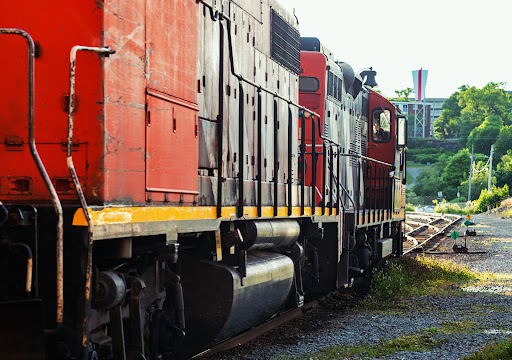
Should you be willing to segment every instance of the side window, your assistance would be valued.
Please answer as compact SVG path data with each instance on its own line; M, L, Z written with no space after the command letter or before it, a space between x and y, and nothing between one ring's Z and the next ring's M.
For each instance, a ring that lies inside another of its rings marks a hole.
M304 92L317 92L319 89L319 81L316 77L300 76L299 79L299 91Z
M372 140L375 142L379 142L383 143L388 142L391 138L391 112L386 109L375 109L372 113Z

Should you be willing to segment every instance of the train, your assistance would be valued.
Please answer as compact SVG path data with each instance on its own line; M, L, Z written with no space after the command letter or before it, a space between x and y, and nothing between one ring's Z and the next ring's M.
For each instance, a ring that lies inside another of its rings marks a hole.
M30 0L23 2L7 1L0 5L1 86L0 91L0 343L3 359L176 359L188 357L289 310L298 308L330 292L346 289L378 263L401 254L405 213L405 158L407 137L406 118L385 98L373 90L375 71L371 68L358 73L348 64L337 59L318 38L300 36L298 20L275 0L166 0L56 1L50 9L45 2Z

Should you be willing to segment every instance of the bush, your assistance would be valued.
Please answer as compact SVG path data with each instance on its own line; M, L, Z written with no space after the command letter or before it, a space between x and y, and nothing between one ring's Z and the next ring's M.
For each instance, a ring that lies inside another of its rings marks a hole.
M476 278L476 274L471 272L467 266L460 265L450 261L436 259L424 256L418 256L414 258L406 257L390 261L390 265L381 270L374 269L370 294L363 302L362 306L369 308L373 307L378 308L386 304L391 306L395 301L405 297L432 294L439 294L444 290L450 289L452 284L471 280Z
M462 359L466 360L483 360L506 359L512 359L512 338L505 340L500 340L495 343L489 344L477 352Z
M431 163L431 164L436 163L441 155L447 155L452 156L453 152L448 151L443 148L433 148L430 147L426 148L415 148L407 150L407 160L412 161L416 163L420 163L424 164Z
M409 204L406 204L405 208L405 212L406 211L414 212L415 210L415 206L411 204L407 203Z
M443 202L439 203L436 201L434 202L436 205L433 212L438 213L456 214L463 215L474 214L476 211L476 203L472 202L465 206L466 207L461 207L460 205L456 204L447 203L444 199Z
M490 192L485 189L481 191L480 197L476 202L476 212L483 212L487 211L488 206L495 207L499 206L501 200L503 200L509 196L509 189L506 183L502 188L498 188L493 185Z

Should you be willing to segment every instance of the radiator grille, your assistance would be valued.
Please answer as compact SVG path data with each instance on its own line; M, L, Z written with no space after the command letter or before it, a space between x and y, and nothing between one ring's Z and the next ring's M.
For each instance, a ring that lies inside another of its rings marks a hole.
M298 31L289 24L272 8L271 15L271 58L294 73L299 75L300 69L300 35Z

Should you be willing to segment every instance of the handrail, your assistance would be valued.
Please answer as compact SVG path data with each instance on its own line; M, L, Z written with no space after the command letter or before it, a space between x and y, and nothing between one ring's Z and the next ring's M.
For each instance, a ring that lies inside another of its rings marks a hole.
M300 110L306 111L310 113L315 116L319 117L320 115L313 111L280 95L276 92L271 90L243 77L243 75L236 73L234 63L233 50L231 34L231 23L232 21L229 16L220 11L215 9L212 5L207 2L203 0L196 0L196 3L201 3L210 9L212 16L212 21L221 20L225 20L228 26L228 45L230 61L230 68L232 75L236 77L240 81L244 82L254 87L286 102L290 105L292 105L296 107Z
M360 158L361 159L369 160L373 162L389 166L393 168L395 167L395 165L371 158L358 154L343 153L339 153L338 155L343 156ZM330 143L338 147L342 147L342 145L330 139L320 135L320 138L325 141Z
M222 12L212 6L209 2L202 0L196 0L197 4L201 3L210 10L210 16L212 21L219 21L220 29L219 34L220 38L219 83L219 113L217 121L219 125L217 147L218 154L217 159L218 172L217 191L217 217L221 216L222 196L222 157L223 131L221 131L223 126L223 104L222 95L224 91L222 83L223 81L223 74L224 62L222 54L224 53L224 28L221 21L225 20L227 27L228 48L229 60L229 67L231 75L237 78L239 82L239 151L238 194L237 217L243 217L244 199L244 182L243 159L245 156L243 146L244 117L243 108L243 83L250 85L258 91L258 109L257 113L258 135L259 141L257 150L258 160L257 166L258 172L256 180L258 189L257 201L258 216L261 216L261 169L262 165L261 152L261 93L264 92L273 96L275 102L277 98L288 104L288 120L290 124L292 120L291 106L308 113L319 118L319 114L281 95L276 91L271 90L246 78L240 73L236 73L233 51L233 44L231 30L232 20ZM292 156L291 141L293 134L289 126L288 133L288 179L287 183L288 191L288 214L291 215L292 209L292 172L290 168ZM277 215L277 211L278 173L274 171L274 214ZM301 189L301 215L304 215L304 190L302 184ZM277 107L274 108L274 118L276 118L277 112ZM274 170L276 169L276 164L274 160ZM276 140L276 133L274 133L274 140ZM274 141L274 146L279 145Z
M38 153L35 141L34 106L34 70L35 46L32 38L28 33L23 30L14 28L4 28L0 30L0 34L9 34L21 36L26 40L28 47L28 116L29 124L28 128L29 134L29 145L31 154L48 191L57 216L56 233L56 261L57 275L56 298L57 302L56 313L56 323L59 328L63 320L63 308L64 304L63 289L63 213L62 206L55 189Z
M1 210L4 214L4 219L0 218L0 227L4 225L7 222L8 218L8 211L6 207L5 207L1 201L0 202L0 208Z
M92 233L93 223L81 185L73 163L72 155L73 145L74 116L75 106L75 87L76 59L78 51L94 52L108 56L116 52L108 47L103 48L82 46L73 46L70 53L69 107L68 120L67 155L67 165L77 192L83 212L88 224L88 239L86 271L86 277L84 291L84 304L82 328L82 347L84 350L87 346L87 338L88 340L87 329L89 304L91 288L92 266L92 249L93 235Z
M329 146L336 145L339 151L342 146L334 141L322 135L322 130L320 124L320 115L313 111L280 95L275 91L269 89L246 78L241 74L237 73L235 67L231 30L232 20L221 11L205 0L196 0L196 3L200 3L209 9L212 21L219 21L221 29L220 33L222 37L221 41L223 44L224 32L221 21L225 21L227 26L229 65L231 74L239 80L240 96L243 95L243 90L242 83L245 83L257 89L259 97L262 91L273 96L275 102L277 98L289 104L289 122L291 118L291 111L290 106L294 106L303 112L300 116L303 132L305 128L304 113L306 112L310 113L313 124L312 132L315 134L315 120L318 120L319 137L324 141L324 150L327 143ZM301 184L300 200L301 214L304 214L305 196L304 190L305 170L304 166L305 150L306 144L301 140L300 147L300 152L302 156L299 166L298 173L302 176L303 180ZM384 165L389 167L393 170L396 166L385 162L358 154L345 154L338 151L337 156L351 157L372 162L376 164ZM238 175L239 181L239 193L238 216L242 216L243 206L243 166L240 162ZM329 179L325 178L327 166L325 150L323 158L324 164L322 173L324 177L322 182L324 187L325 194L326 181L332 181L333 177L336 178L335 174L331 173ZM291 170L289 167L288 171L289 176L288 181L289 215L291 215ZM355 209L357 207L355 202L344 187L339 179L337 185L338 189L341 187L343 192L349 197ZM317 136L313 138L312 152L313 164L317 161L316 144L313 143ZM315 208L316 198L315 190L312 193L313 209ZM314 184L313 188L316 189L316 172L313 170ZM239 114L240 116L239 126L243 126L243 114ZM221 182L221 164L219 161L219 185ZM325 214L325 200L322 203L322 214ZM259 173L257 178L258 182L258 187L260 187L261 178ZM290 155L290 138L288 141L288 152ZM277 182L277 174L274 174L274 181ZM258 161L258 170L260 167L261 158ZM338 201L338 206L346 206ZM261 115L258 107L258 120ZM241 129L239 127L240 136L243 136ZM240 155L243 155L243 149L240 149ZM338 193L338 200L342 196ZM239 144L243 141L240 137ZM333 205L331 200L330 210ZM223 90L219 89L221 95ZM239 105L243 110L243 105ZM328 162L332 163L331 158ZM301 137L304 138L304 132ZM258 209L260 204L258 200ZM276 203L273 208L276 209ZM218 136L222 136L221 132Z

